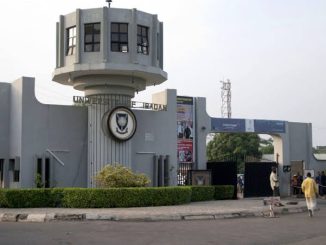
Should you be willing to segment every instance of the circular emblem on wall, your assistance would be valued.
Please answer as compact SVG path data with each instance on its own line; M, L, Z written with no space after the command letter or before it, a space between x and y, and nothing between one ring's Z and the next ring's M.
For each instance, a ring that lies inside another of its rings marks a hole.
M113 109L109 114L107 123L109 131L116 139L123 141L130 140L128 139L132 138L136 130L137 125L136 118L134 114L131 110L126 107L121 106Z

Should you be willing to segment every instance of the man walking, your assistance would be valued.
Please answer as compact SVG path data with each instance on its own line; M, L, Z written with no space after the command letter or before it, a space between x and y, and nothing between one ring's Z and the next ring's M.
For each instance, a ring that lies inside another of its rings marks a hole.
M317 185L314 179L312 177L311 179L311 174L309 171L307 174L307 178L303 181L301 187L306 199L307 209L308 207L309 216L312 217L316 208L316 197L318 194L318 190Z

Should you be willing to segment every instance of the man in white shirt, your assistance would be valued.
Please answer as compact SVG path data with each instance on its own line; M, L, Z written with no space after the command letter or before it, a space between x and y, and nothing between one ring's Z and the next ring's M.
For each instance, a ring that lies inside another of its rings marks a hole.
M270 175L270 184L273 191L273 197L280 197L279 184L279 182L277 174L277 169L276 167L272 167L272 171ZM276 202L274 205L279 207L284 206L281 202Z
M270 175L270 182L271 188L273 191L273 196L280 196L279 187L279 183L277 174L276 169L276 167L272 167L272 171Z

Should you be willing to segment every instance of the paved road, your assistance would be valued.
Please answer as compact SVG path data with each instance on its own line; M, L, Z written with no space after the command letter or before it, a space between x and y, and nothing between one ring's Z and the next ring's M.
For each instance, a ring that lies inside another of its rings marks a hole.
M136 245L161 244L185 244L189 245L212 244L300 244L325 244L326 238L325 228L326 224L326 203L320 203L320 209L313 218L309 218L307 213L300 213L288 215L282 215L278 218L248 218L217 220L185 221L147 222L125 222L103 221L73 222L23 223L25 222L4 222L0 223L0 245L15 244L79 244L117 244L121 245L128 244Z

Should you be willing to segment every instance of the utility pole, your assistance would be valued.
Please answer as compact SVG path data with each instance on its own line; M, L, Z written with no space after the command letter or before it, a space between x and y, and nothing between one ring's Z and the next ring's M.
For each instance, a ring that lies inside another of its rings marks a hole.
M232 111L231 108L231 83L229 79L226 79L226 83L225 81L219 81L222 83L221 92L222 105L221 108L221 114L222 118L231 118Z

